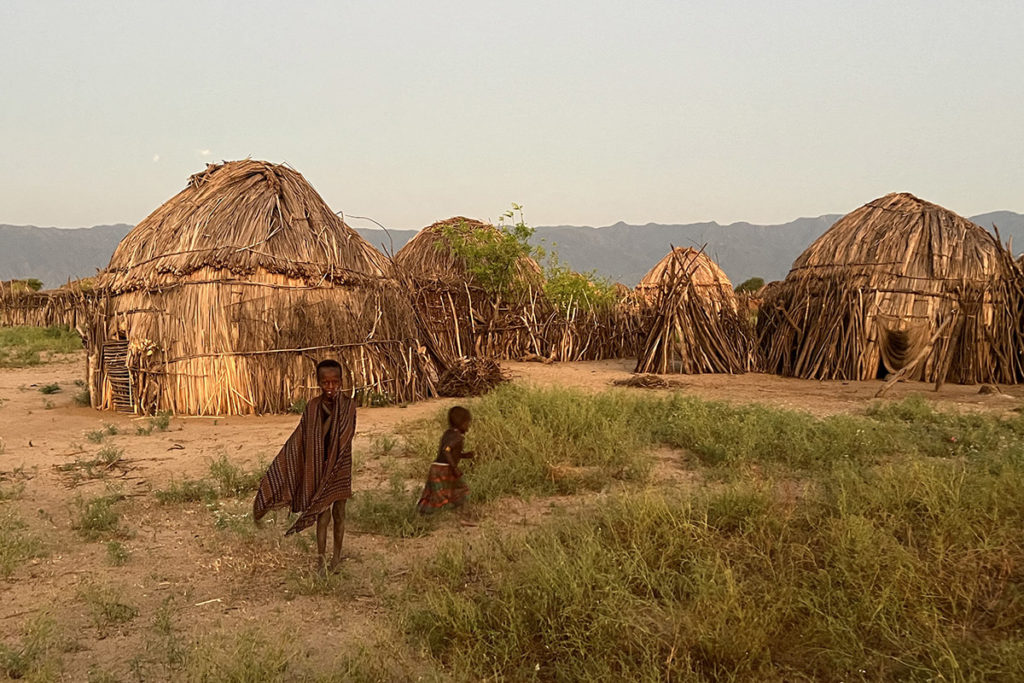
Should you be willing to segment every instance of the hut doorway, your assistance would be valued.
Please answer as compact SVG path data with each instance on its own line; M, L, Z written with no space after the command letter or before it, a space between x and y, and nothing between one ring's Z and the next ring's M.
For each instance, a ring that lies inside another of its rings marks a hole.
M898 372L916 359L928 344L930 327L925 324L909 324L903 329L892 329L880 322L878 339L879 349L879 361L876 375L876 379L883 379Z
M111 388L112 406L117 412L134 412L134 400L131 376L127 363L128 348L129 344L128 339L119 338L107 340L103 345L102 350L103 374Z

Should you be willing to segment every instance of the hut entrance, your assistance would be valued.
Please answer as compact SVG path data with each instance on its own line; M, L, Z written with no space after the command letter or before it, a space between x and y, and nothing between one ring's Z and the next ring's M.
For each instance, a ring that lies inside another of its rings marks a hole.
M134 412L134 406L131 376L127 365L128 343L127 339L114 339L106 341L103 345L102 356L105 377L112 390L112 401L114 409L119 412Z
M889 375L896 373L915 360L928 344L930 328L927 324L920 324L907 325L906 329L891 329L880 323L878 339L880 355L876 378L884 379Z

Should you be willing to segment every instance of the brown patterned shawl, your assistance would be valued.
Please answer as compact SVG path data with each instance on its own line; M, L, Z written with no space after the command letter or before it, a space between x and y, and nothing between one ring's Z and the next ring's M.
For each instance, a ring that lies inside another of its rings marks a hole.
M269 510L290 506L291 512L302 513L285 534L295 533L313 524L320 513L328 510L333 503L351 496L352 441L356 422L356 405L354 399L338 396L329 422L325 423L322 417L321 397L312 398L304 411L299 424L270 466L261 481L253 505L253 518L258 522ZM329 442L325 458L324 443L325 429L329 426Z

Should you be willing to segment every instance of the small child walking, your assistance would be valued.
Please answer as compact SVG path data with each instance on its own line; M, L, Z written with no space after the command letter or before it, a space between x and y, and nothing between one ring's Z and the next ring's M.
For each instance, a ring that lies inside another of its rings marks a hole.
M442 436L437 455L428 472L426 484L418 503L418 509L421 514L431 514L446 507L456 508L464 504L469 491L468 487L463 481L458 465L461 459L470 459L474 457L474 452L463 452L464 440L472 419L470 412L461 406L455 406L449 410L448 417L449 427Z

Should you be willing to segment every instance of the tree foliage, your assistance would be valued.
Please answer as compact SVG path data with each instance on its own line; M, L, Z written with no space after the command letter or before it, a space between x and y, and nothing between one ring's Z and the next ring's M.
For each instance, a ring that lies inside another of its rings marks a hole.
M575 306L585 309L606 309L612 307L616 302L614 283L592 271L584 273L576 272L560 261L556 252L551 251L546 269L545 293L550 302L565 314Z
M736 293L754 293L760 290L765 284L763 278L759 277L751 277L735 288Z
M464 264L470 278L492 296L508 297L521 294L528 284L528 278L524 278L521 263L523 259L542 255L543 251L529 242L535 230L525 223L521 206L514 204L502 215L495 230L480 230L461 222L442 227L441 232L448 247Z

